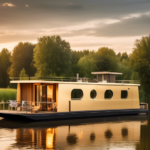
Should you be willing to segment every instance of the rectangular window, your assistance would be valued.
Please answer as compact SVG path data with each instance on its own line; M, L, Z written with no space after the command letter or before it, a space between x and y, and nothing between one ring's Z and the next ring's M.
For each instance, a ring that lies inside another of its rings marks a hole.
M122 90L121 93L121 99L127 99L128 93L126 90Z
M83 91L80 89L73 89L71 93L71 99L74 100L78 100L82 99L83 95Z

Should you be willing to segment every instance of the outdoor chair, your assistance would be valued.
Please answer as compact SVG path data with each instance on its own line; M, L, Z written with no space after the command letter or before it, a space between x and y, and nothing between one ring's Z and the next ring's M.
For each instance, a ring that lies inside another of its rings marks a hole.
M11 107L11 111L13 107L14 108L15 108L16 111L18 106L17 101L13 100L8 100L9 106L9 112Z

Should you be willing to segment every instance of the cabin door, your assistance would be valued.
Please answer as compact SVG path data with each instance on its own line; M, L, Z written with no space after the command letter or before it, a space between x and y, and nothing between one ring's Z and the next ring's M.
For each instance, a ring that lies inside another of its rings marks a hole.
M35 106L40 106L40 109L43 110L47 110L47 96L46 85L36 85L35 88Z
M40 105L40 109L43 111L49 110L53 110L53 103L56 102L56 92L55 87L56 89L55 85L35 85L35 106L36 106ZM50 102L52 103L47 103Z

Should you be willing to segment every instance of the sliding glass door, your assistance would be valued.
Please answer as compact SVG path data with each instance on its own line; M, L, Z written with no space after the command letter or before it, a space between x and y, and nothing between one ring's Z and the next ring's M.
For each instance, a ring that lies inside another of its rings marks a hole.
M55 103L55 96L56 98L54 90L54 85L35 85L35 106L39 106L40 104L40 108L42 111L51 110L52 110L52 105L54 101Z

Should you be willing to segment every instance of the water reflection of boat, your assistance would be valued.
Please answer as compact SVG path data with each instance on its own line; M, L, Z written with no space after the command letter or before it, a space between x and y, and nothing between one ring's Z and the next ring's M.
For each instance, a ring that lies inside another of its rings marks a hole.
M26 125L16 129L16 137L15 141L17 141L11 146L16 148L20 147L43 149L57 149L61 150L68 149L82 149L83 147L89 149L95 148L93 147L100 149L107 149L112 148L114 149L134 147L139 143L141 135L141 123L143 127L147 125L147 117L143 116L133 116L131 117L121 117L115 118L114 116L114 121L110 119L112 119L112 118L108 118L108 120L98 120L88 119L81 122L81 120L76 120L76 124L75 122L70 125L63 125L58 127L54 127L50 126L50 122L46 122L47 126L44 122L35 123L38 125L34 126L36 124L34 123L30 123L26 124ZM3 122L5 121L4 119ZM1 124L2 120L0 123Z

